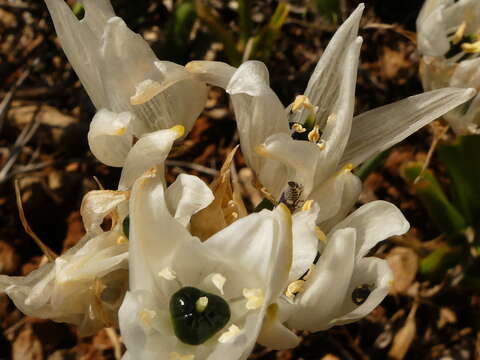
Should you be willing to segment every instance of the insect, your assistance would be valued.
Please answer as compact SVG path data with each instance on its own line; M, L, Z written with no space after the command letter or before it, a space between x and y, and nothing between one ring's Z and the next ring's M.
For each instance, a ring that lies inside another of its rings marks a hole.
M300 184L293 181L288 181L288 188L281 194L280 202L285 204L289 209L292 213L302 205L303 201L301 198L303 191L303 185Z
M371 292L371 288L373 288L373 285L363 284L358 286L353 290L352 295L352 301L357 305L362 305L367 299Z

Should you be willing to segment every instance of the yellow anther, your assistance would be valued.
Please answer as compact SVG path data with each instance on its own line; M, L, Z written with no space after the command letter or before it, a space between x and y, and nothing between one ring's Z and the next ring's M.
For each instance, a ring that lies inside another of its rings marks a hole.
M159 276L167 280L171 281L176 279L176 274L171 268L167 267L166 267L159 272L158 275Z
M263 290L259 288L255 289L250 289L244 288L243 291L243 296L247 299L246 308L249 310L254 310L259 308L263 305L264 299L264 297Z
M297 95L295 99L292 106L292 112L295 112L300 110L305 107L306 107L306 104L310 104L311 105L307 96L303 95Z
M315 234L319 241L326 243L327 242L327 238L325 234L320 228L321 227L316 226L315 229Z
M309 132L308 136L308 140L311 142L316 143L320 140L320 136L319 127L318 125L315 125L311 131Z
M172 131L176 133L177 139L181 137L185 134L185 127L182 125L176 125L169 129Z
M121 136L125 134L127 129L126 127L122 127L118 129L114 132L114 135L119 136Z
M459 26L452 39L452 43L456 45L457 44L463 39L465 33L466 25L467 25L466 21L463 21L461 25Z
M116 241L118 245L120 245L128 243L128 238L126 236L122 235L118 237Z
M343 172L347 173L352 171L354 167L353 164L349 163L347 164L345 164L342 169Z
M461 46L463 51L467 53L480 53L480 41L477 41L473 43L463 43Z
M242 331L236 325L232 324L228 329L229 330L225 332L219 337L218 341L221 343L225 343L229 342L237 336Z
M199 298L198 299L195 304L196 311L200 313L204 311L207 308L208 304L208 297L204 296Z
M307 130L306 129L302 124L296 123L292 125L292 130L296 132L297 133L303 133Z
M324 150L326 146L325 141L321 140L319 140L321 141L317 143L317 145L320 150Z
M302 292L304 291L304 287L305 281L303 280L296 280L289 284L285 293L285 294L289 299L293 299L297 294Z
M313 202L313 200L309 200L305 201L305 202L302 207L302 211L308 211L312 208Z
M136 93L130 99L131 105L140 105L145 103L149 101L154 97L159 94L162 90L161 84L157 82L150 79L147 79L136 85Z

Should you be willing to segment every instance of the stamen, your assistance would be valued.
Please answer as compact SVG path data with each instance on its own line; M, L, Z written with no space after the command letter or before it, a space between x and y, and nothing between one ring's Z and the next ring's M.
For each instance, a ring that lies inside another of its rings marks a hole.
M315 229L315 235L317 236L318 240L324 243L328 242L327 241L327 238L325 234L320 228L321 227L316 226Z
M264 297L263 290L259 288L255 289L250 289L244 288L243 291L243 296L247 299L246 308L249 310L254 310L259 308L263 305L264 299Z
M169 360L194 360L195 356L192 354L182 355L176 352L173 352L169 354Z
M303 133L307 130L306 129L302 124L298 123L294 123L292 126L292 130L297 133Z
M166 267L159 272L158 275L159 276L167 280L171 281L176 279L176 274L171 268L167 267Z
M459 26L452 39L452 43L455 45L459 43L460 43L464 36L467 23L465 22L467 21L463 21L461 25Z
M120 245L128 243L128 238L126 236L122 235L118 237L116 241L118 245Z
M324 140L320 140L317 144L317 145L320 150L324 150L326 146L326 142Z
M313 202L313 200L309 200L305 201L305 202L302 207L302 211L308 211L312 208Z
M240 334L241 330L234 324L233 324L227 329L229 330L225 332L219 337L218 341L221 343L225 343L229 342L235 338L236 336Z
M162 86L157 82L150 79L147 79L136 85L136 93L130 99L131 105L139 105L143 104L147 102L157 95L162 91Z
M303 280L296 280L289 284L285 293L285 294L289 299L293 299L297 294L302 292L304 291L304 287L305 281Z
M320 140L320 136L319 127L318 125L315 125L311 131L309 132L308 136L308 140L311 142L316 143Z
M465 53L471 53L473 54L480 53L480 41L477 41L473 43L464 43L461 45L462 49Z
M208 297L204 296L199 298L198 299L195 304L196 311L199 313L201 313L207 308L208 304Z
M309 278L311 277L312 273L316 266L315 264L312 264L309 268L307 272L303 277L303 280L308 281Z

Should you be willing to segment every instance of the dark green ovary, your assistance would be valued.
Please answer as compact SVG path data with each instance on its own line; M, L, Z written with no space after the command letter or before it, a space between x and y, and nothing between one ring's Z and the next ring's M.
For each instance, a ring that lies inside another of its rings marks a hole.
M193 287L184 287L173 294L170 300L170 312L174 331L177 337L183 342L190 345L198 345L203 343L212 337L228 323L231 315L228 303L224 299L219 296L205 292ZM196 302L200 297L205 297L209 300L206 307L203 311L199 312L196 307Z

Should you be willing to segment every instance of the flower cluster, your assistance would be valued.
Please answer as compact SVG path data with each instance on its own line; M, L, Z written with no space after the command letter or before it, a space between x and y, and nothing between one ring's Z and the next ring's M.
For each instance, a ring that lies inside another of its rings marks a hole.
M424 5L417 20L418 42L418 48L422 56L420 72L425 90L437 89L449 86L456 87L469 87L478 89L480 85L480 2L473 0L427 0ZM444 115L445 119L450 123L454 131L458 134L480 134L480 99L477 95L473 100Z
M471 99L476 93L473 89L445 88L418 95L354 116L355 87L361 39L357 34L364 5L360 5L336 32L313 73L303 95L299 95L285 108L269 85L269 74L263 62L249 61L236 68L221 62L193 61L185 67L157 59L146 42L115 15L108 0L82 0L87 15L79 22L63 0L45 0L66 54L97 109L87 137L93 154L107 165L123 167L117 191L95 191L86 195L81 208L87 234L74 248L26 277L0 277L0 286L26 314L77 324L86 335L104 326L119 325L127 351L123 359L211 360L218 359L246 359L256 342L275 349L293 348L300 342L294 330L316 331L359 320L373 310L388 293L393 276L385 260L367 256L370 250L383 239L405 233L410 226L398 208L385 201L371 202L352 212L361 190L361 182L352 172L353 167L398 142L430 122ZM209 186L195 176L182 174L168 187L165 181L165 161L174 145L186 135L206 102L207 84L222 87L231 97L239 132L241 149L249 167L253 169L265 199L264 209L248 214L228 175L232 155L213 184ZM100 226L107 215L113 219L110 230Z

